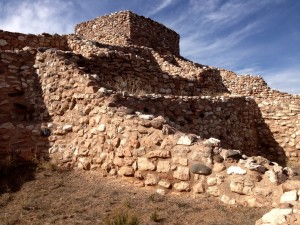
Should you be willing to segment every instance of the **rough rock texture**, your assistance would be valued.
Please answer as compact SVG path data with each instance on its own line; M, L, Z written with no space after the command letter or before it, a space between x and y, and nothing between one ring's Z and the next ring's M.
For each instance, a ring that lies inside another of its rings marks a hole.
M76 35L82 35L84 38L93 40L110 45L133 45L149 47L161 53L169 54L172 58L172 54L179 56L179 35L172 30L148 18L141 16L139 16L129 11L125 11L116 13L105 16L99 17L93 20L81 23L76 26L75 31Z
M258 77L240 76L228 71L193 63L179 56L178 43L179 38L176 33L153 21L129 12L120 12L81 24L76 27L76 35L29 35L0 31L0 168L31 161L48 160L59 166L83 170L94 170L106 176L123 176L134 181L136 186L153 186L161 194L175 193L188 194L195 198L203 193L207 193L228 204L242 204L252 206L269 206L280 199L283 184L287 189L292 187L289 183L295 174L293 170L285 167L286 162L299 163L298 153L300 137L299 122L299 96L273 91ZM161 35L136 37L139 31L157 28ZM282 201L289 201L293 196L284 196ZM157 41L164 35L166 42Z

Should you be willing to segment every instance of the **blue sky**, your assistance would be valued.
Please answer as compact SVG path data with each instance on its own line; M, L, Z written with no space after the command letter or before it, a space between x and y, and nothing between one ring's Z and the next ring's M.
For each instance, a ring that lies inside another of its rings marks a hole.
M61 34L73 33L75 24L103 15L122 10L130 10L140 15L144 15L164 24L180 34L181 55L196 62L221 68L229 69L239 74L261 75L267 82L271 88L291 93L300 94L300 0L0 0L0 29L11 31L27 33L40 33L44 32Z

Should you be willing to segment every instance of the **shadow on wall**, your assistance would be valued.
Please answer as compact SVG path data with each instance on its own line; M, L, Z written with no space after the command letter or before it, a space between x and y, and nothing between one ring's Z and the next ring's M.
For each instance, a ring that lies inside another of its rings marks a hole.
M48 137L51 131L47 127L47 123L51 122L51 118L44 112L47 112L38 78L33 66L35 62L35 52L21 52L17 53L8 51L4 52L0 52L0 69L1 84L0 91L0 159L0 193L8 191L15 191L19 190L22 184L28 180L34 179L34 173L38 162L45 161L49 159L47 147L49 146Z
M77 63L79 67L84 68L84 72L91 74L97 74L101 80L93 85L99 85L118 91L126 91L129 93L139 95L144 94L181 95L189 96L208 95L215 95L227 93L230 93L226 86L222 83L222 78L219 71L214 69L203 70L200 74L194 74L194 79L189 79L181 77L179 74L176 74L176 70L181 69L176 57L172 55L161 55L161 57L164 62L157 62L150 49L141 47L124 47L108 45L90 41L90 44L94 45L100 49L103 48L101 52L97 55L87 58L77 55L80 58ZM166 63L173 66L173 75L162 70L161 67L163 63ZM110 49L107 53L104 50ZM182 60L188 61L181 57Z
M125 97L119 96L113 104L117 111L120 106L128 108L133 112L140 112L146 114L151 114L164 117L168 125L182 132L195 134L205 138L215 137L221 140L221 144L223 148L232 149L240 149L248 156L260 155L265 157L272 161L278 162L282 165L286 165L286 158L283 148L279 146L274 137L267 124L265 123L257 103L253 100L245 97L231 97L221 96L213 98L209 97L192 99L187 97L183 98L145 98ZM223 83L219 71L215 70L213 76L206 74L197 81L195 87L189 87L190 80L180 77L175 77L162 71L159 64L150 52L137 48L111 46L100 44L95 42L94 44L98 46L118 50L102 57L97 57L85 58L79 55L78 66L83 67L86 73L95 74L99 76L100 80L90 84L99 87L103 86L118 91L126 91L130 93L140 95L158 93L162 86L165 89L170 88L170 85L174 85L170 94L177 95L183 95L180 89L184 88L185 95L211 95L215 96L222 95L230 92ZM125 54L133 52L145 59L136 61ZM168 80L164 79L164 75L168 75ZM117 54L118 51L124 53L123 55ZM195 90L199 88L199 93ZM146 122L145 126L150 123Z
M135 116L138 112L144 114L150 114L156 117L161 116L165 119L167 126L177 131L189 134L194 134L206 139L212 137L216 138L221 140L221 147L228 149L238 149L248 156L255 156L260 155L272 161L276 161L282 165L286 164L284 151L275 140L273 135L266 123L264 121L257 105L252 99L248 99L244 97L229 98L225 99L221 97L213 98L199 98L195 99L181 98L146 98L124 97L117 94L110 106L114 107L118 114L118 109L127 108L127 112L132 112ZM147 120L142 120L138 123L145 127L151 127L151 121Z

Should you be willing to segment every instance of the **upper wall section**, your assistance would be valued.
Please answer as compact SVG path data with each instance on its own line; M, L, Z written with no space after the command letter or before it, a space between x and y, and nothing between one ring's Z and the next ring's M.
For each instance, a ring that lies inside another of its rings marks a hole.
M82 36L87 39L98 41L110 45L135 45L149 47L163 54L170 53L175 55L179 55L179 36L177 33L163 25L148 18L143 17L128 11L124 11L96 18L93 20L78 24L75 28L75 33Z
M0 30L0 50L12 50L21 49L27 46L34 48L42 47L55 48L62 50L68 50L68 45L67 41L68 37L67 35L57 35L59 34L52 35L44 33L40 35L28 34L26 34L11 32Z

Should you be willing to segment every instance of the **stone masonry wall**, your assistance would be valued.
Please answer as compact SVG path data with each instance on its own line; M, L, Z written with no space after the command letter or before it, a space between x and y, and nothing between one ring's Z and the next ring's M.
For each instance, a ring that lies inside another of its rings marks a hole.
M94 40L104 44L124 46L125 45L135 45L149 47L161 53L168 54L168 53L179 56L179 35L165 26L145 17L137 15L129 11L125 11L105 16L99 17L93 20L76 25L75 31L76 35L80 35L87 39Z
M253 96L260 110L265 121L279 146L284 149L286 157L293 162L299 162L300 139L300 95L292 95L287 93L283 93L276 90L272 90L261 77L255 76L239 76L232 72L225 70L221 70L221 74L224 83L231 93L246 96Z
M276 192L272 192L271 188L288 178L281 173L282 167L272 166L269 160L279 159L284 153L265 152L263 148L267 138L272 138L272 135L268 136L256 103L251 98L228 96L210 97L198 96L190 97L131 95L126 95L102 88L96 81L97 77L86 73L83 68L77 66L78 55L73 53L50 49L37 54L38 59L34 65L43 88L44 100L48 112L53 120L47 123L52 135L48 136L50 157L55 164L68 167L96 171L105 176L118 176L130 180L135 186L152 186L161 194L173 192L177 193L184 192L191 193L192 197L197 197L204 193L218 197L228 204L245 204L253 206L268 206L272 199L265 196L276 196ZM244 165L239 163L238 172L230 172L235 162L225 159L238 152L228 148L237 148L250 155L265 154L266 158L261 157L245 158ZM212 136L223 140L220 141L212 138L206 139ZM247 165L248 161L255 164ZM266 169L271 172L265 174Z
M42 47L55 48L65 50L67 50L68 47L67 42L67 37L66 35L60 36L62 35L53 35L47 34L45 33L40 35L28 34L17 33L0 30L0 50L8 50L21 49L27 46L34 48Z
M292 160L299 163L300 119L299 96L271 90L260 77L238 76L232 72L194 63L178 56L176 38L167 30L158 35L161 40L165 34L165 40L170 42L170 47L164 42L154 47L156 37L135 36L142 26L145 30L155 27L157 32L165 28L151 21L128 12L122 12L79 25L75 29L87 39L74 35L63 36L55 35L26 35L1 31L0 33L0 169L24 162L48 159L55 165L77 169L96 171L105 176L118 176L131 181L134 185L155 187L158 193L163 194L171 192L187 192L196 197L204 193L218 197L227 204L246 204L252 206L269 206L280 190L279 185L294 176L294 172L289 168L283 168L275 162L285 165ZM123 29L118 37L117 29L121 22ZM101 41L97 39L103 30L106 32ZM107 36L106 29L112 29L112 36ZM84 24L89 28L84 31ZM130 38L137 42L130 43Z
M74 40L69 40L69 48L79 56L77 62L78 66L82 68L87 73L96 74L101 82L105 87L119 91L124 91L137 94L150 94L175 95L197 96L200 95L222 95L230 93L223 84L218 70L209 68L205 68L182 59L175 56L171 59L162 57L156 52L146 47L109 47L89 41L72 39Z
M20 51L16 52L10 51L0 52L0 92L1 90L0 102L0 168L4 166L10 167L12 165L17 165L21 163L34 161L40 159L40 157L47 157L48 140L41 136L41 131L43 127L42 121L50 120L42 97L42 93L38 78L33 67L35 59L36 50L31 51Z
M114 129L130 125L132 129L143 130L140 136L136 137L137 141L141 143L144 136L143 132L149 128L162 129L164 124L180 132L191 134L205 138L214 137L222 140L222 147L227 148L239 149L249 155L263 155L268 158L276 161L285 160L282 149L277 146L263 121L257 105L251 98L226 96L216 97L187 97L177 98L170 96L161 97L155 96L141 96L137 98L129 95L124 97L120 94L110 95L104 95L99 90L103 89L101 82L97 82L97 77L87 74L76 66L77 54L64 53L60 51L53 53L47 51L38 55L41 60L37 63L38 71L45 93L44 100L50 115L53 119L53 137L51 137L55 142L50 146L60 145L60 154L64 152L63 146L67 146L68 140L72 140L77 143L74 147L79 151L88 151L86 156L95 149L104 148L99 145L96 136L100 133L96 130L101 126L107 127L102 133L108 132L108 124L111 118L115 121L109 136L114 137L119 136ZM61 71L55 74L59 79L54 78L51 71L57 71ZM71 125L70 130L64 131L63 127ZM148 121L148 117L154 120L158 118L159 122ZM153 142L149 141L148 145L157 145ZM268 152L269 148L273 148L273 152ZM74 152L67 154L71 157ZM51 64L51 68L45 66Z

